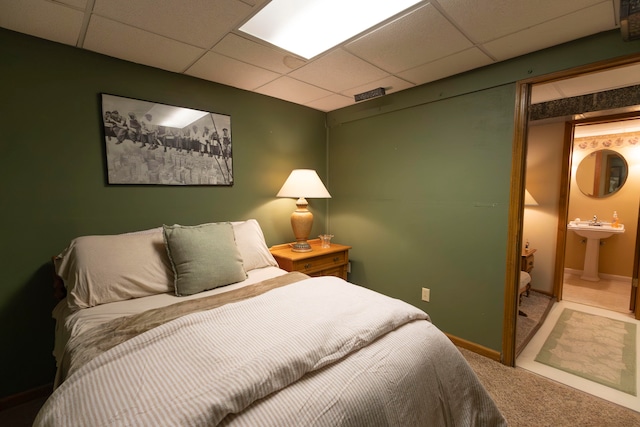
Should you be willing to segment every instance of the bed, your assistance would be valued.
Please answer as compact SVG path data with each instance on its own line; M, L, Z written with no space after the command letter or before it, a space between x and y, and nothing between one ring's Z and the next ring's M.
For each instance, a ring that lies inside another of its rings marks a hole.
M120 235L78 237L54 261L58 283L64 283L63 297L52 312L57 326L53 353L58 367L53 392L38 414L34 426L109 425L202 426L501 426L507 423L456 347L431 322L427 314L413 306L334 277L312 277L279 269L269 251L257 220L184 226L176 225Z

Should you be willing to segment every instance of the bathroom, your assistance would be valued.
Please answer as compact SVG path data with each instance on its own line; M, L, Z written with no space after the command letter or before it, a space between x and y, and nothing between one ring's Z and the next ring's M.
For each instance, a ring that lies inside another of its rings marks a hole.
M536 251L536 266L532 274L532 289L563 299L633 315L632 278L637 267L636 262L638 217L640 198L640 119L626 115L601 116L598 122L578 122L575 127L565 124L565 120L531 122L529 126L526 186L538 205L524 207L523 236ZM625 231L599 241L596 278L582 279L588 240L567 229L567 222L579 218L583 221L592 221L595 215L600 222L608 223L612 221L615 210ZM593 196L593 173L596 160L602 173L602 180L594 185L602 188L600 194ZM564 240L564 251L559 254Z

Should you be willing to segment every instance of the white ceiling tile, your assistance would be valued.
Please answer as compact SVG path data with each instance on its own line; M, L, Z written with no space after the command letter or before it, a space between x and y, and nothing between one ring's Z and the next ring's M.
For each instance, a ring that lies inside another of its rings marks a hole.
M619 67L601 72L582 75L577 77L543 85L535 85L532 96L537 95L537 103L541 99L545 101L567 97L571 97L629 86L638 85L640 80L640 64ZM551 84L560 96L553 97L545 92Z
M626 133L637 132L640 130L640 120L636 119L628 120L594 124L583 124L574 128L574 138L578 138L598 136Z
M77 10L45 0L22 0L18 1L0 1L0 27L28 34L57 42L75 46L78 40L83 20L83 13Z
M283 76L255 90L255 92L300 104L306 104L312 101L331 95L331 92L291 78L286 76Z
M268 2L271 0L237 0L252 6L254 6L263 4Z
M397 73L466 49L472 46L471 42L460 32L431 4L427 4L400 18L346 45L347 50L389 72Z
M540 84L532 86L531 99L531 103L534 104L559 99L564 97L555 82L552 83Z
M495 62L478 48L471 48L447 57L416 67L397 74L401 77L418 85L426 83L476 68L491 64Z
M247 63L253 64L278 73L285 74L305 63L302 61L287 61L287 64L295 66L291 67L285 64L285 59L288 55L281 51L274 49L239 36L235 34L229 34L213 47L212 51L238 60Z
M311 108L326 112L331 111L351 105L354 103L354 99L352 98L336 94L331 95L305 104L305 105Z
M471 2L467 0L436 0L440 7L476 43L483 43L527 28L564 15L569 14L594 5L603 3L609 5L609 10L613 8L612 0L477 0Z
M390 93L443 78L502 60L601 32L618 28L619 0L423 0L415 9L312 60L305 61L256 39L239 33L238 28L270 0L0 0L0 27L74 46L84 42L80 47L117 58L185 74L260 93L326 111L355 103L352 95L383 86ZM553 89L564 96L593 86L596 82L573 81L570 85L559 81ZM615 74L615 80L605 79L605 87L600 90L637 84L638 77L628 78Z
M60 3L65 4L74 8L83 10L86 8L87 4L87 0L55 0L56 3Z
M372 90L381 87L385 89L386 94L397 92L414 86L416 86L412 83L394 76L389 76L380 80L376 81L344 91L343 94L349 96L353 99L354 95Z
M337 49L294 71L289 74L293 78L336 92L338 92L387 77L387 73L374 66L341 49Z
M157 34L202 48L208 48L237 26L252 10L251 5L235 0L183 0L179 1L157 0L96 0L94 11L100 15Z
M279 74L212 52L208 52L185 72L186 74L208 80L247 90L253 90L277 78Z
M609 13L611 8L610 4L601 3L592 7L531 27L519 32L484 44L483 48L499 61L506 60L527 53L543 49L561 43L611 29L615 24L613 15Z
M83 48L110 56L154 67L176 72L181 72L199 56L205 51L198 48L131 27L103 18L94 15L89 24Z

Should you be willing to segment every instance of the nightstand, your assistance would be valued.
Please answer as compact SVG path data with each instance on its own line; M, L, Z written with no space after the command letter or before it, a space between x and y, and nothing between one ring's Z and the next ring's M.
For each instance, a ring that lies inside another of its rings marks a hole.
M306 274L310 276L336 276L347 280L347 274L349 258L348 257L348 252L351 247L333 243L331 243L329 248L322 248L320 239L308 240L313 251L307 252L292 252L290 244L276 245L270 248L270 251L278 263L279 267L289 272L298 271Z
M524 272L530 273L534 266L534 254L536 251L536 249L530 249L523 249L521 256L521 271L526 271Z

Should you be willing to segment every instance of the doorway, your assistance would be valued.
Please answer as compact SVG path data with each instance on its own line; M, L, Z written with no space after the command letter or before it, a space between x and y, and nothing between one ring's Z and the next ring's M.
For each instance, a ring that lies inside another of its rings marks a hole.
M532 101L532 86L537 85L552 85L560 81L581 80L574 87L586 88L582 95L618 88L638 85L640 73L631 73L633 78L626 82L616 76L616 72L626 68L640 69L640 54L625 57L593 64L589 66L517 82L516 93L515 132L513 148L511 183L511 196L507 256L507 278L505 292L504 330L503 334L502 361L506 365L515 366L515 339L518 310L518 301L519 263L525 238L522 231L524 212L525 181L527 158L527 139ZM568 161L563 176L567 178L566 186L560 188L561 193L555 202L556 212L552 215L555 221L548 229L557 236L550 246L552 270L550 282L554 285L551 294L558 300L562 298L562 290L561 283L564 270L564 251L567 234L565 218L568 218L568 183L570 166ZM591 112L572 114L566 120L588 119L595 117ZM602 80L594 77L599 73L613 73ZM640 106L635 105L627 109L635 113L640 112ZM569 98L569 94L561 92L556 99ZM557 158L569 158L568 145L565 152ZM597 115L612 113L601 109ZM633 275L637 278L637 259ZM603 86L598 87L588 86L595 83ZM636 294L636 307L638 307L638 294ZM640 318L640 313L636 311L636 318ZM568 126L566 132L572 129Z
M559 299L597 307L629 315L634 311L635 296L631 278L638 276L634 272L637 242L640 184L638 175L640 124L640 118L625 113L622 117L606 116L572 122L571 138L564 143L569 145L569 157L564 161L572 166L569 173L567 217L565 223L575 224L579 220L587 224L586 236L593 236L591 243L585 236L584 232L572 228L566 235L564 251L564 270L557 277L563 278L557 285ZM616 230L606 225L613 222L613 215L627 217ZM590 250L597 256L595 260L589 258ZM624 214L617 212L624 208Z

